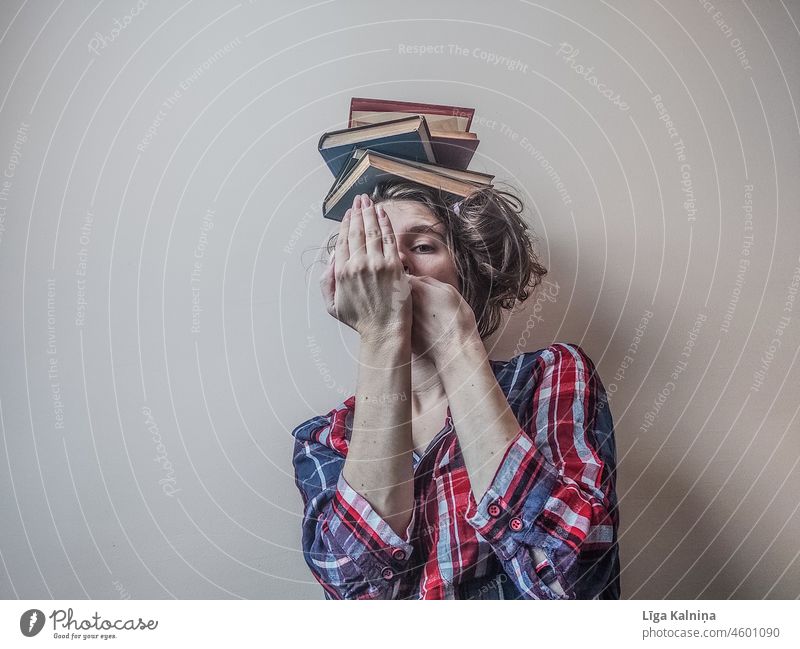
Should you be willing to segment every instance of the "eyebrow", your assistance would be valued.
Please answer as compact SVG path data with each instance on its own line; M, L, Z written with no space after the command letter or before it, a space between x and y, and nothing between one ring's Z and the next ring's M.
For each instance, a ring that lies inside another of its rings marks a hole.
M434 229L440 224L417 224L406 229L405 234L430 234L434 235L446 244L446 242L443 235Z

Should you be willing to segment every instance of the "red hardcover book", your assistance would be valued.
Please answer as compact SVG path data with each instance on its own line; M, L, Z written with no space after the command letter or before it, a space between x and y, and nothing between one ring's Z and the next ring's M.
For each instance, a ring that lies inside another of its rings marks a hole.
M418 114L424 114L429 126L435 128L437 117L451 117L460 118L459 123L464 120L463 127L458 128L459 131L468 132L476 109L471 108L424 103L353 97L350 106L349 126L353 127L354 113L387 113L392 112ZM356 115L355 119L360 119Z

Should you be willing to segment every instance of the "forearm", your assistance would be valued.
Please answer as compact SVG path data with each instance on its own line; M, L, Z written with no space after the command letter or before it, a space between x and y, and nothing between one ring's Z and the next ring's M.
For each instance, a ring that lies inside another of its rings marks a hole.
M474 336L451 347L452 351L436 364L448 401L475 501L480 502L501 463L505 452L520 430L520 426L510 407L489 363L485 349L479 338Z
M374 341L362 340L359 355L359 367L351 438L342 474L352 488L362 495L399 536L403 537L413 514L414 498L412 452L411 403L410 335L406 334L387 340Z

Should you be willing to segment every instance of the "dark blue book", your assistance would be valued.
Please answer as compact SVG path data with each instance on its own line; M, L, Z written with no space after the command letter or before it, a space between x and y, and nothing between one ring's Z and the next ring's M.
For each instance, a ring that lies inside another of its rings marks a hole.
M424 116L414 115L409 117L380 123L361 126L325 133L320 139L318 148L327 165L335 177L339 177L342 170L351 159L353 151L357 148L368 149L413 161L437 163L430 139L430 133Z
M356 194L369 193L378 183L395 178L408 180L440 190L444 194L456 200L466 197L478 188L491 186L494 176L473 171L453 169L436 164L415 162L368 149L364 151L357 151L353 157L354 162L336 182L323 202L323 217L341 222L345 212L351 207Z
M412 162L417 167L427 169L439 174L451 177L456 179L479 184L486 184L491 185L494 175L464 169L460 167L454 167L438 164L419 162ZM370 150L357 148L353 150L350 160L345 164L334 182L327 193L325 199L326 200L339 188L342 183L349 175L351 170L361 159L363 155Z

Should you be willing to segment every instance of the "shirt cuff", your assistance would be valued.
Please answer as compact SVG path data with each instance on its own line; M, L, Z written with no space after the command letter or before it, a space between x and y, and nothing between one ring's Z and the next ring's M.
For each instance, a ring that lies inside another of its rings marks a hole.
M477 504L471 492L464 519L482 536L491 543L502 559L509 559L517 553L520 544L533 537L532 528L559 480L558 470L546 461L525 431L521 429L508 447L487 491Z
M340 472L334 496L332 512L339 518L338 524L331 524L330 529L336 541L346 555L354 560L367 578L380 580L388 585L395 582L406 570L413 551L412 535L416 519L416 506L412 512L412 518L402 539L373 508L368 501L351 486Z

